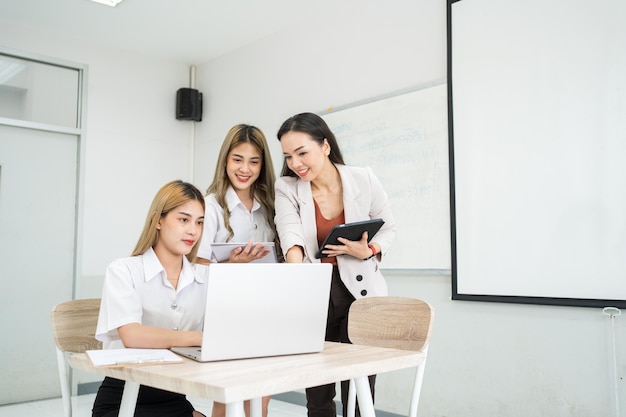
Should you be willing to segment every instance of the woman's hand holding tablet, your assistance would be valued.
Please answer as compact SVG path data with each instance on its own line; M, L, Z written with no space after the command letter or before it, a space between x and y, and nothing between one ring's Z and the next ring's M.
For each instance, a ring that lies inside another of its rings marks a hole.
M364 232L368 233L367 241L369 242L373 236L377 233L384 223L383 219L372 219L370 220L348 223L335 226L333 228L325 239L316 255L316 258L323 258L329 255L322 253L326 245L342 245L342 243L337 239L341 237L353 241L360 241Z

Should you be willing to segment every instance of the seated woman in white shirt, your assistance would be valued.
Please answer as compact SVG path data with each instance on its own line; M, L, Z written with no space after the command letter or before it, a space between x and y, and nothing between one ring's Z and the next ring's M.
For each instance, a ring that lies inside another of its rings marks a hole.
M202 324L206 297L207 267L194 264L203 226L205 206L202 194L194 185L177 180L166 184L157 193L152 203L142 232L131 257L117 259L108 266L105 277L96 338L104 342L104 348L169 348L173 346L200 346L202 338ZM184 395L141 385L134 417L203 417L202 413L196 411ZM92 411L92 417L112 417L118 415L125 381L107 377L99 388Z

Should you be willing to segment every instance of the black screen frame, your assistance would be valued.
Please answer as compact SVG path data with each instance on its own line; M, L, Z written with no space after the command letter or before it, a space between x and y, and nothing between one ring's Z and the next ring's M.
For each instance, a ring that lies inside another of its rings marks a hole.
M582 307L600 308L609 306L620 308L626 308L626 300L612 299L577 298L529 296L482 294L459 293L459 271L457 261L457 217L455 167L454 114L453 46L453 5L462 1L472 1L470 0L447 0L447 14L446 18L447 32L447 77L448 99L448 137L450 186L451 262L451 296L452 300L472 301L502 303L533 304L542 305Z

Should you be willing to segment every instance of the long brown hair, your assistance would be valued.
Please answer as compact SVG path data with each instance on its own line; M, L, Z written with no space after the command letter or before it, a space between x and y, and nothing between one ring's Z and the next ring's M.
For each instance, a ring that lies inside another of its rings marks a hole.
M229 154L233 148L244 143L249 143L253 145L260 155L262 160L262 165L259 177L251 186L251 193L265 209L270 228L275 232L274 216L275 212L274 205L274 188L275 176L274 169L265 135L259 128L245 124L239 124L232 127L228 132L223 142L220 150L212 183L207 190L207 195L214 193L217 201L222 208L225 226L229 233L227 242L233 237L234 233L230 224L230 212L227 205L225 196L228 189L231 184L226 171L227 161Z

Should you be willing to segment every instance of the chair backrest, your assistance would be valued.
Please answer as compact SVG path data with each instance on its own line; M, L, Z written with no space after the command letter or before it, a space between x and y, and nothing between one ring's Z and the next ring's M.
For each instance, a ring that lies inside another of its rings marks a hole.
M371 297L359 299L353 302L349 310L348 323L348 333L350 341L355 344L383 347L407 350L421 351L427 347L432 327L433 311L428 303L416 298L384 296L382 297Z
M60 351L67 352L82 353L88 350L102 349L102 342L95 339L95 334L98 318L100 306L100 298L94 299L82 299L69 301L58 304L54 306L51 312L51 318L53 334L56 346Z

